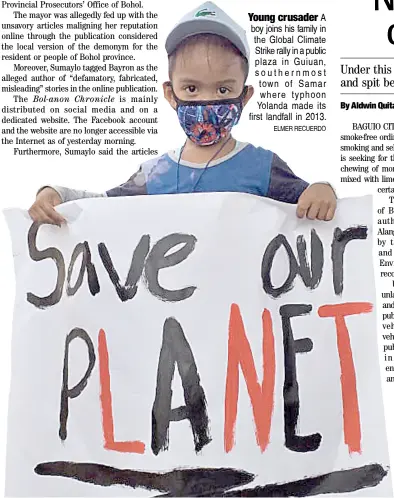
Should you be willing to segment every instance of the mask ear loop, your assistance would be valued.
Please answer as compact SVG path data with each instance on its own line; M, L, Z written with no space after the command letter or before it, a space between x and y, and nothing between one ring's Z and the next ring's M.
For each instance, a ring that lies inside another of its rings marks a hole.
M244 84L244 87L242 92L240 96L240 100L241 110L242 111L244 107L244 102L243 102L246 96L248 91L249 85Z
M171 89L174 100L176 104L176 109L177 111L180 104L180 100L176 95L173 88L171 81L167 83L167 87L168 85Z

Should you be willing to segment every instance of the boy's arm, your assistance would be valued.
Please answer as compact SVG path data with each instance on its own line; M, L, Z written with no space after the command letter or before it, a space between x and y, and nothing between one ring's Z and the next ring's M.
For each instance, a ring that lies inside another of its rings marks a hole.
M298 204L297 214L300 218L306 216L311 219L331 220L334 214L336 207L336 196L335 191L331 185L327 182L320 182L309 185L309 184L294 174L287 164L275 154L273 154L271 166L270 180L267 197L280 201L293 204Z
M270 180L267 196L268 197L278 201L294 204L296 204L302 193L308 188L309 184L294 174L287 164L274 153L272 158Z
M141 167L137 172L132 175L126 182L116 187L111 189L106 192L106 196L111 197L124 196L147 195L146 179Z
M96 193L88 191L71 189L66 187L48 185L41 188L37 193L36 200L30 208L29 213L32 219L37 222L55 224L60 225L66 221L54 208L58 205L65 202L86 198L139 195L147 194L145 176L141 169L133 175L127 182L104 193Z
M37 197L44 189L49 188L57 192L60 198L62 203L86 198L103 197L125 196L142 195L147 194L145 176L141 168L137 172L132 175L126 182L103 193L96 193L84 190L78 190L60 186L49 185L43 186L37 193Z
M30 216L34 222L60 225L67 221L56 211L55 207L60 204L68 201L94 197L105 197L107 194L98 194L86 191L76 190L63 187L46 185L40 188L37 193L35 202L32 205L29 210Z
M61 200L61 203L63 203L80 199L98 197L106 197L106 193L95 193L83 190L78 190L60 186L48 185L41 187L37 193L37 197L44 189L49 188L57 192Z

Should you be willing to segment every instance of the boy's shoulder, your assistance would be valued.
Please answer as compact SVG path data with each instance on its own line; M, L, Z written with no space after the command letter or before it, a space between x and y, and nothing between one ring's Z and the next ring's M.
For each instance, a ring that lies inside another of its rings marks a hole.
M247 149L248 153L264 159L266 159L272 162L284 162L275 152L262 146L256 146L250 143L247 143Z
M278 170L287 172L291 171L287 164L278 154L271 150L265 148L261 146L256 146L248 142L246 150L250 157L254 157L259 164L265 169L268 167L270 174L275 174Z
M247 156L249 160L253 158L260 162L261 161L266 161L271 162L275 157L279 159L277 155L272 151L261 146L256 146L248 142L241 142L237 141L235 148L227 155L219 159L212 161L211 165L222 163L232 160L242 159L242 162ZM188 161L180 160L179 159L181 148L176 149L172 149L162 154L149 159L141 163L140 164L140 169L146 172L151 170L159 166L165 167L167 165L179 162L184 165L194 166L196 164Z

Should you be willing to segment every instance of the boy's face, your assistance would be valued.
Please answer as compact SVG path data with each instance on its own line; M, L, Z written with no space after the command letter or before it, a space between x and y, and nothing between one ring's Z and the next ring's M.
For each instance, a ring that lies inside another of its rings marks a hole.
M239 97L244 87L245 75L242 66L241 57L222 47L202 42L191 46L186 46L181 52L176 55L172 73L172 87L175 94L179 99L188 101L197 100L215 100ZM165 96L173 108L176 109L176 104L171 87L166 82L163 86ZM250 85L243 101L244 106L253 94L253 89Z

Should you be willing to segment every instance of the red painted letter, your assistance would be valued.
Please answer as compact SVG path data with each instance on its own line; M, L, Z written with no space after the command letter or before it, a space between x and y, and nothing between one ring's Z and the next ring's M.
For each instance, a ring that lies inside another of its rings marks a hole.
M143 454L145 450L145 443L138 441L115 442L114 438L114 428L112 408L112 398L110 386L110 382L109 361L107 344L105 332L101 329L99 332L98 343L99 365L100 374L101 396L100 396L102 411L102 420L104 439L104 446L106 449L120 452L135 453Z
M345 442L348 446L350 453L355 452L361 453L361 429L357 390L356 377L349 334L344 317L346 316L371 312L373 304L364 302L356 302L354 303L345 303L334 305L326 305L319 308L318 313L320 317L331 317L335 318L335 322L337 335L337 345L340 362L344 428L344 438Z
M241 367L246 383L252 406L255 425L256 441L263 452L269 442L274 396L275 372L275 359L274 338L272 328L272 319L269 311L265 309L262 316L263 328L263 380L261 386L259 383L249 342L246 336L244 326L239 307L233 303L231 308L228 345L228 361L225 398L225 425L224 430L225 452L231 451L234 445L234 433L237 414L239 387L239 366Z

